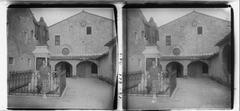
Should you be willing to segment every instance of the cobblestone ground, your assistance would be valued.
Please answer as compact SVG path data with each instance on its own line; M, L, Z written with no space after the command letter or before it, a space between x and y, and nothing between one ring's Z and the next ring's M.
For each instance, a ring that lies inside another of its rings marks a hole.
M112 102L113 104L112 97L112 86L104 82L97 79L91 78L67 78L67 88L64 95L61 97L53 97L43 98L39 96L9 96L8 99L8 107L11 108L52 108L57 109L55 108L80 109L112 109Z
M158 97L156 103L152 102L152 97L131 96L128 96L128 108L131 109L183 109L187 108L194 109L198 108L203 109L227 109L231 107L231 94L230 89L229 89L222 85L206 77L201 77L203 78L178 78L177 81L177 87L174 93L175 93L171 98L167 97Z

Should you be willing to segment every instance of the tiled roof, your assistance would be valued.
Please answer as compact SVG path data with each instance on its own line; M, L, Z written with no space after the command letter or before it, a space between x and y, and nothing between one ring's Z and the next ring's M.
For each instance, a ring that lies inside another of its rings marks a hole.
M115 37L113 38L103 46L108 46L108 47L114 44L114 42L115 44L117 39L116 38L118 37Z
M231 33L230 33L221 40L214 45L219 46L227 42L228 41L230 41L231 37Z
M215 52L211 53L207 53L195 55L191 55L181 56L183 55L177 56L173 55L169 56L168 54L168 56L164 56L164 55L159 58L162 60L170 60L168 59L173 60L194 60L205 59L209 59L209 58L218 54L218 52Z
M97 59L103 56L108 55L108 52L104 52L106 53L98 54L88 54L76 56L51 56L50 59L53 60L86 60L93 59Z

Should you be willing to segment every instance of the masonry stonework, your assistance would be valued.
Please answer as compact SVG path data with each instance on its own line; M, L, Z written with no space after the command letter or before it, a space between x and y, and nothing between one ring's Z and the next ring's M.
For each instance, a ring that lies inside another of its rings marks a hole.
M126 12L126 32L125 39L127 44L125 49L127 54L126 56L127 62L127 66L126 70L128 75L134 74L140 72L145 72L146 59L144 55L143 56L143 51L148 47L148 43L152 40L156 42L156 46L159 52L158 59L159 57L159 64L162 70L168 71L168 67L179 64L180 69L175 69L181 72L180 77L188 76L193 77L206 76L210 76L223 78L224 82L227 78L223 76L225 72L223 71L217 75L217 70L219 67L215 64L219 64L220 60L212 58L221 53L221 49L214 45L218 42L231 32L231 26L230 21L228 21L194 11L172 21L168 23L158 27L158 34L153 35L158 39L151 39L151 35L154 30L153 26L154 22L152 17L148 23L140 9L128 9ZM166 40L167 36L170 36L170 39ZM128 85L131 84L128 80Z
M97 75L100 76L100 75L109 78L113 78L113 73L111 65L112 63L112 55L111 48L104 45L112 40L115 34L114 29L114 21L111 19L103 17L98 15L92 14L83 10L83 11L59 22L50 26L49 27L49 39L48 43L49 45L49 49L51 53L51 59L50 63L54 68L56 64L60 62L65 61L71 65L72 69L72 76L86 77L86 74L94 75L92 72L92 64L97 65ZM59 41L56 40L56 36L60 37ZM66 48L67 52L65 50Z
M35 37L35 23L36 21L30 9L26 8L10 8L8 9L7 22L7 37L8 57L8 61L9 59L9 58L13 58L13 62L12 64L8 63L8 70L11 71L23 71L32 70L32 72L35 68L34 65L35 63L34 56L32 52L37 44L37 41Z

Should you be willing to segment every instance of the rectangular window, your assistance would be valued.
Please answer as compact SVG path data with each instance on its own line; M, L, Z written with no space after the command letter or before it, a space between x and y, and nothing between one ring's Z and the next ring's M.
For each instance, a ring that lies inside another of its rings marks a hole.
M198 35L202 35L203 31L202 27L200 26L201 27L197 27L197 31Z
M31 30L31 36L29 37L34 38L34 32L35 31Z
M91 27L87 27L87 35L93 34L92 33Z
M143 30L142 32L142 38L146 37L145 36L145 32Z
M60 45L60 35L55 35L55 45L58 46Z
M14 58L13 57L9 57L9 61L8 59L9 64L13 64L14 60Z
M166 46L171 46L171 36L167 35L169 36L166 36Z

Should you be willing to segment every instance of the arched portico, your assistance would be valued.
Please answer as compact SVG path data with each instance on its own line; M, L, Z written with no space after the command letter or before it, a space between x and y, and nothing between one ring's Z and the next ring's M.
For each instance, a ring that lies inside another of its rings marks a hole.
M60 61L62 62L58 62L55 66L55 70L59 70L57 69L62 70L66 70L66 77L72 77L73 76L72 65L69 63L65 61Z
M184 67L181 63L174 61L175 62L171 62L166 65L166 71L170 72L175 71L176 71L177 76L176 74L176 76L178 77L182 77L185 75L183 73Z
M76 67L77 67L76 75L80 77L93 77L98 75L98 66L95 62L89 61L83 61L79 63L78 63Z
M206 63L202 61L194 61L190 63L190 65L189 63L187 67L188 69L188 75L191 77L199 77L205 75L209 74L208 73L209 68L207 63Z

